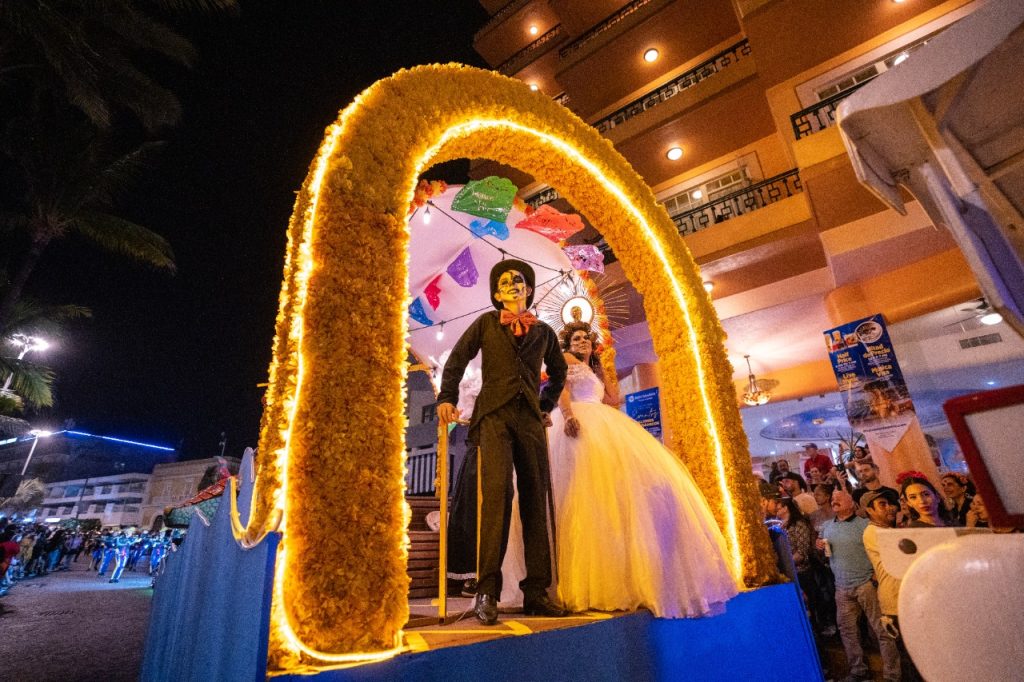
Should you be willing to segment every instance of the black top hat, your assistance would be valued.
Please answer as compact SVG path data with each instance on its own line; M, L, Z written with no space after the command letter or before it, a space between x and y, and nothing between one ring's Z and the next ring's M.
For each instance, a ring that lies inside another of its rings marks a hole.
M516 270L522 273L531 291L527 298L526 308L532 306L534 296L535 274L531 266L522 261L514 259L507 259L498 262L492 267L489 278L490 286L491 302L494 307L500 311L503 307L501 303L494 298L497 288L498 281L502 273L512 270Z

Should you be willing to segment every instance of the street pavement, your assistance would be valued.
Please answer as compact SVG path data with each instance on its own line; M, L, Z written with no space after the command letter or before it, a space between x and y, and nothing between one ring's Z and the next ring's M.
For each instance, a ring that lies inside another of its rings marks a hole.
M151 605L151 579L143 572L125 572L119 583L112 584L87 570L88 558L83 554L71 570L54 572L46 576L18 581L0 601L0 679L16 682L117 682L139 679Z

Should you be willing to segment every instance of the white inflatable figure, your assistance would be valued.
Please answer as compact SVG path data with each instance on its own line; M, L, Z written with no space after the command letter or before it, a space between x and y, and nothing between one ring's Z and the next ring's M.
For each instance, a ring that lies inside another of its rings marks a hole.
M959 682L963 680L1020 680L1024 667L1024 592L1020 588L1020 579L1024 571L1024 534L1000 534L956 528L887 529L878 532L879 548L885 569L902 580L898 604L900 629L907 649L921 675L930 682Z

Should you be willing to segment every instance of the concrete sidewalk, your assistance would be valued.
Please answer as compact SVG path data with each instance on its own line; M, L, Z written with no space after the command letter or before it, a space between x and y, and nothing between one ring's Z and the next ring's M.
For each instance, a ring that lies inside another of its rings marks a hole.
M47 576L18 581L6 596L0 598L0 659L3 663L1 677L6 680L109 682L137 680L141 669L144 642L149 618L152 592L150 579L145 572L125 572L118 584L111 584L87 569L87 558L83 556L70 570L51 573Z

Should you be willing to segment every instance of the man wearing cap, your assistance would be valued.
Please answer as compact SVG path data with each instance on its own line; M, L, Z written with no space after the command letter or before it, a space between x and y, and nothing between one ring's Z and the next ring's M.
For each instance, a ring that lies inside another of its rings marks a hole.
M850 494L843 490L833 492L832 505L835 518L824 525L817 543L818 548L825 552L835 578L836 619L850 672L848 682L873 679L866 664L860 639L859 618L862 613L879 641L883 666L883 675L886 680L899 679L898 653L890 640L885 639L881 631L881 613L874 579L874 568L865 550L863 538L868 522L856 514L857 505Z
M802 446L808 459L803 463L804 479L810 478L810 468L817 468L822 477L835 466L828 455L819 451L816 443L806 443Z
M877 585L877 595L881 614L878 635L886 681L900 680L901 658L905 668L913 667L902 643L898 627L897 608L900 580L886 571L881 559L876 530L894 528L899 504L898 494L890 488L883 488L865 491L860 498L862 507L866 512L869 524L863 531L862 539L865 551L874 569L874 574ZM921 679L908 674L910 679Z
M482 352L482 384L469 425L469 439L479 446L480 492L477 595L474 609L477 619L486 626L497 622L497 599L501 592L501 566L507 546L513 495L512 475L515 470L522 524L527 576L520 584L526 615L563 616L566 612L547 598L546 591L551 583L551 560L547 524L550 495L548 456L545 429L546 416L554 407L565 383L567 368L555 331L531 314L535 276L531 267L520 260L504 260L495 265L490 272L490 290L495 311L484 313L472 323L453 348L443 371L437 414L444 425L461 418L457 408L459 388L466 366L478 352ZM546 366L549 382L540 392L541 362Z

